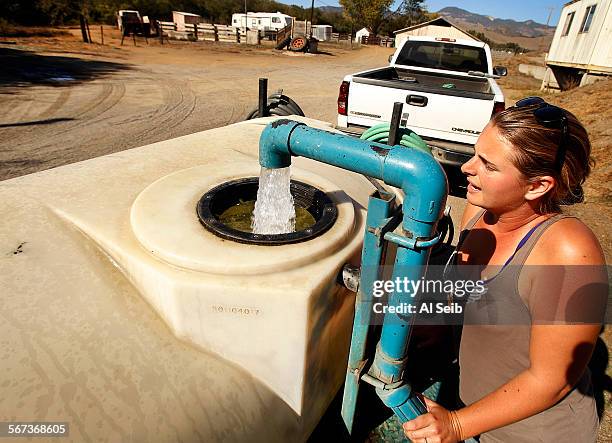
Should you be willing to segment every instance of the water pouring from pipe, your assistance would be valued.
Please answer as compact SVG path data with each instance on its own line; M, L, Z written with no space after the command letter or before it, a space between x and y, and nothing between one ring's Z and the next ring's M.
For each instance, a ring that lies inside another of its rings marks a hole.
M295 203L290 191L290 167L284 168L270 169L262 167L260 176L256 202L252 218L252 232L256 234L284 234L294 232L296 223L296 212Z

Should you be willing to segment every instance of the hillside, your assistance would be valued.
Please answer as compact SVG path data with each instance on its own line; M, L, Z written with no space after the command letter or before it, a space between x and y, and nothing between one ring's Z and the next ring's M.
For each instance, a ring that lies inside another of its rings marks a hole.
M458 26L466 30L475 30L484 33L486 37L497 43L504 43L511 42L533 51L547 51L550 46L554 32L555 27L543 25L532 20L520 22L509 19L501 19L474 13L455 7L446 7L437 12L439 15L446 18Z
M446 7L437 12L438 14L455 22L460 22L465 23L471 26L479 25L495 31L501 34L513 37L537 37L546 36L554 33L555 27L544 25L531 20L520 22L510 19L501 19L474 13L455 7Z

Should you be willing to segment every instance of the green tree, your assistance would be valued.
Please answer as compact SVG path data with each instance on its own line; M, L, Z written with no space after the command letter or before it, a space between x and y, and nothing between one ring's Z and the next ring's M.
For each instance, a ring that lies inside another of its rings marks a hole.
M344 9L345 15L356 27L363 26L367 27L376 34L381 27L385 19L390 13L389 9L394 0L339 0L339 2Z
M398 9L401 13L406 19L406 27L408 27L419 23L423 21L424 16L427 12L423 6L424 0L403 0Z

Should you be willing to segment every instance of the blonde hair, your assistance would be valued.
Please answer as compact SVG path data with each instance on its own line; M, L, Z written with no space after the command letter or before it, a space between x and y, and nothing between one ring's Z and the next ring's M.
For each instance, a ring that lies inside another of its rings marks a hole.
M496 127L502 140L514 148L511 160L514 165L524 176L528 180L544 176L552 176L555 180L555 186L540 199L537 210L543 214L561 212L560 205L577 203L582 201L583 197L582 185L588 176L594 164L591 154L591 146L586 129L572 113L565 111L569 131L567 138L564 143L566 148L565 159L560 170L556 169L555 162L563 135L561 128L549 128L538 122L533 112L538 106L512 107L492 117L491 124Z

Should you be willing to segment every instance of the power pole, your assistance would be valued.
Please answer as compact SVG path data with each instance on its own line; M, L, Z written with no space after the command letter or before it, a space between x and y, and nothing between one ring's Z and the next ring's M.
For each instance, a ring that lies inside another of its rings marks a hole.
M555 8L554 6L550 6L545 9L549 10L549 14L547 19L546 24L548 26L554 10L555 10Z
M244 4L245 20L245 31L248 30L248 15L247 4L247 0L244 0Z
M313 27L312 29L313 23L314 5L314 0L312 0L311 5L311 12L310 21L311 25L310 32L310 39L312 39L313 31Z

